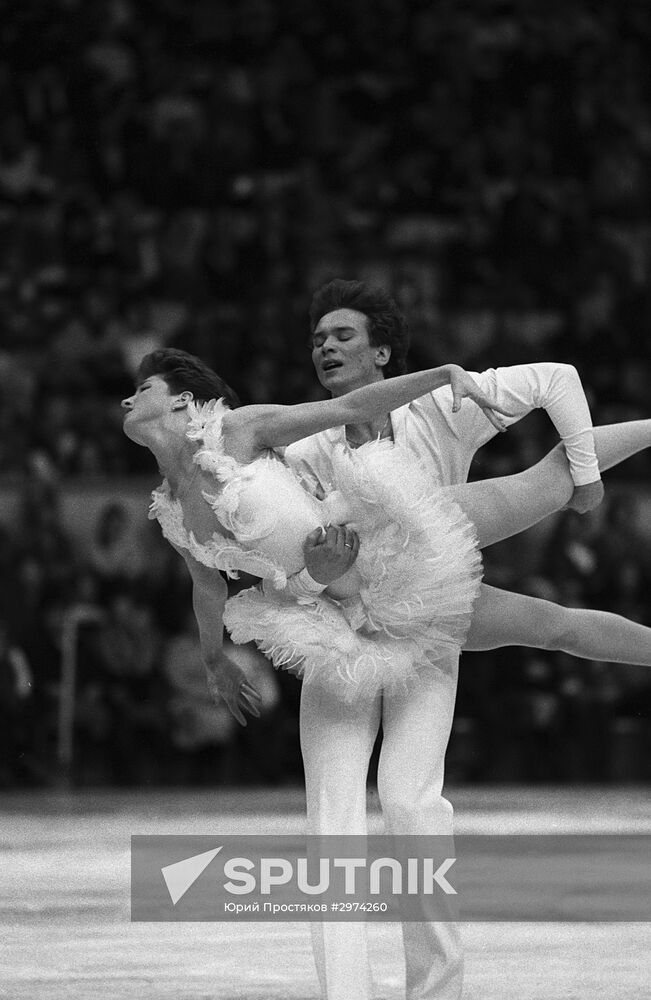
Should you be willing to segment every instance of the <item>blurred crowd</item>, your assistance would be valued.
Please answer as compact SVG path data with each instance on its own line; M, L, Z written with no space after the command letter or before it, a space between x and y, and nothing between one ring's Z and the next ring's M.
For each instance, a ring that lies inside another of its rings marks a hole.
M145 349L159 343L183 346L211 360L247 401L297 401L316 392L305 348L309 291L331 275L373 277L390 286L411 318L414 368L447 359L478 367L549 358L576 363L592 393L597 421L645 414L649 316L651 106L648 99L651 8L635 2L595 5L586 0L546 3L395 0L273 2L269 0L163 0L6 0L2 5L0 79L0 461L4 469L20 469L32 448L47 456L62 473L133 471L141 459L122 439L115 405Z
M117 508L100 520L93 552L79 553L59 514L60 493L71 479L141 473L143 454L122 436L119 408L142 354L161 343L196 352L214 365L247 402L314 399L317 387L307 351L307 309L311 291L330 276L373 278L391 289L411 319L413 368L454 360L470 368L552 359L576 364L588 389L596 423L648 416L651 106L649 99L651 8L634 0L600 5L584 0L509 2L466 0L283 0L3 0L0 22L0 468L22 492L24 530L0 538L0 557L8 573L0 642L4 754L0 755L0 782L51 781L61 635L70 607L99 607L101 618L78 626L83 677L78 702L78 781L159 781L218 770L224 780L299 780L294 679L268 673L268 711L244 736L216 715L193 747L170 662L197 660L196 636L188 624L188 585L172 556L160 548L137 569L126 546L118 572L105 552L122 514ZM460 779L601 777L636 776L648 757L650 688L638 672L513 652L466 658L449 766ZM572 603L602 605L645 621L646 550L622 494L599 520L567 517L536 552L528 576L494 556L497 580ZM538 456L551 437L545 421L527 421L479 460L481 476L512 471ZM628 462L627 475L640 480L649 470L648 455Z

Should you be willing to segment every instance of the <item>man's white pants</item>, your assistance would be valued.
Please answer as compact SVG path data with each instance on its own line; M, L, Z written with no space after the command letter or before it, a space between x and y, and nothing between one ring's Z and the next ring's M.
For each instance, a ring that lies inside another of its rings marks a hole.
M379 696L350 706L314 685L303 685L301 700L301 742L306 779L308 832L312 834L366 834L366 784L369 762L381 719L384 732L378 771L378 790L387 833L409 835L452 835L452 806L443 797L444 759L452 723L459 658L452 657L440 667L424 671L407 693ZM406 970L406 1000L458 1000L462 990L463 956L457 923L403 923ZM329 1000L370 1000L372 992L365 923L311 923L315 959L323 996Z

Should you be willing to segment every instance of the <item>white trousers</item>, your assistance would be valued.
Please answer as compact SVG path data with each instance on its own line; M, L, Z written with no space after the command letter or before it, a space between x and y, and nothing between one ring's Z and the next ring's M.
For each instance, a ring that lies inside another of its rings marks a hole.
M350 706L314 685L303 685L300 716L309 834L366 834L366 782L370 758L381 719L383 728L383 740L378 771L378 790L387 834L452 835L452 806L442 795L445 754L452 725L459 659L454 657L440 669L425 670L409 693L379 696ZM462 990L463 956L457 923L403 923L407 1000L458 1000ZM314 954L323 997L329 1000L371 1000L372 988L365 923L311 923Z

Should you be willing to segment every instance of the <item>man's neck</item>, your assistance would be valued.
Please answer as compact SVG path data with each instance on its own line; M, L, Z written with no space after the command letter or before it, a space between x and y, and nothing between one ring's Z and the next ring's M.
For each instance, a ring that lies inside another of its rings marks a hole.
M354 447L380 438L393 440L393 429L390 414L369 423L350 425L346 425L346 438L349 444Z
M346 425L346 437L349 443L354 446L360 445L369 441L375 440L379 437L393 439L393 431L389 412L370 422ZM377 379L336 389L331 392L332 398L339 398L357 389L371 384L375 381L383 381L383 376L379 376Z

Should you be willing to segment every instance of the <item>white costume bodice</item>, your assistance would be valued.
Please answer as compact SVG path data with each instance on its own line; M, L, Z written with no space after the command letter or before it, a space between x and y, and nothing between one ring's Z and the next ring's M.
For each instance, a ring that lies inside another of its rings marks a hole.
M277 588L284 588L288 577L304 567L302 547L307 535L317 527L336 520L339 524L346 519L347 510L341 494L334 493L324 501L318 500L303 489L295 473L288 468L280 456L272 450L245 466L224 452L222 429L223 416L229 410L220 399L201 404L190 403L190 418L187 437L202 443L194 458L195 463L213 477L219 489L215 492L203 491L203 496L215 514L215 531L208 541L201 542L185 527L182 502L172 498L167 480L154 492L149 517L159 519L164 536L177 546L189 550L193 557L207 566L225 571L230 576L236 576L239 570L272 581Z

